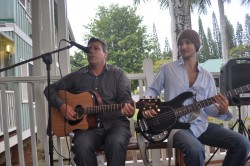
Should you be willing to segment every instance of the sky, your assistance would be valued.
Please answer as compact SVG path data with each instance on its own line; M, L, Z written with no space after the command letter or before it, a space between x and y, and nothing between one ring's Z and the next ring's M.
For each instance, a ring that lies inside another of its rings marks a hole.
M118 4L121 6L133 6L133 0L67 0L68 17L75 37L75 41L80 44L86 46L86 43L84 43L83 38L84 34L88 32L83 26L89 24L92 18L94 18L96 11L97 13L98 6L108 6L113 3L114 4ZM169 13L168 9L163 10L159 8L158 0L150 0L149 2L143 3L143 0L137 8L137 14L143 17L143 21L142 24L147 26L148 32L152 34L153 23L155 24L157 33L162 50L165 44L165 38L167 37L171 48L171 39L170 22L171 22ZM233 0L230 4L226 3L224 6L225 14L236 30L237 21L244 26L245 22L245 16L247 12L250 16L250 5L246 6L241 6L240 4L241 0ZM205 34L207 31L207 27L210 27L212 31L212 12L214 11L216 15L219 24L219 20L218 5L216 0L212 0L212 6L208 10L206 15L202 14L200 15L204 28ZM192 22L192 29L198 31L198 14L196 9L192 14L191 18ZM73 47L70 51L71 54L78 49Z

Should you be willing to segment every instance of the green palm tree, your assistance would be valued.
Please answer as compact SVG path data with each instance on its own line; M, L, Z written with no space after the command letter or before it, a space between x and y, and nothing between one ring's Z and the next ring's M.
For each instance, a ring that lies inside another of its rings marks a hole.
M176 0L158 0L159 4L162 9L169 8L171 19L171 32L172 46L173 60L176 60L178 56L177 44L176 40L177 36L181 30L189 28L191 28L191 22L190 5L190 1L188 0L182 0L184 1ZM138 6L141 2L141 0L134 0L134 4ZM148 0L143 0L143 2L146 2L150 0Z
M171 20L171 32L172 44L173 60L176 60L178 55L176 39L179 32L184 29L191 28L191 15L190 11L193 11L194 7L198 8L198 12L206 14L207 10L208 9L206 8L211 6L211 0L185 0L181 1L177 0L158 0L159 4L162 9L167 8L169 8L170 12ZM226 24L224 10L224 2L230 3L232 1L230 0L218 0L218 4L220 17L220 23L222 47L222 55L224 62L227 62L228 58L228 45L226 29ZM241 3L243 5L248 5L250 4L250 0L242 0ZM134 5L139 5L141 2L141 0L134 0ZM148 0L143 0L143 2L146 2L150 0Z
M218 6L220 18L220 25L221 37L222 55L224 63L226 63L228 61L229 49L228 38L227 33L226 20L224 10L224 2L231 3L231 0L218 0ZM197 2L193 4L198 5L198 11L203 12L207 10L207 6L210 7L211 3L211 1L209 0L197 0ZM250 4L250 0L242 0L241 3L241 5L248 5ZM202 4L204 5L199 5Z

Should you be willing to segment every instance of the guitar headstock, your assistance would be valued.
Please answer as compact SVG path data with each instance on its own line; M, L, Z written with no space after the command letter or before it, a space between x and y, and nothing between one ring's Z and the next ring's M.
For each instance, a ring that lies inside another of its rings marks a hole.
M136 108L140 110L141 111L153 109L157 111L158 113L158 110L161 105L161 101L159 97L155 97L155 98L150 97L148 98L145 97L141 99L137 102L136 103Z

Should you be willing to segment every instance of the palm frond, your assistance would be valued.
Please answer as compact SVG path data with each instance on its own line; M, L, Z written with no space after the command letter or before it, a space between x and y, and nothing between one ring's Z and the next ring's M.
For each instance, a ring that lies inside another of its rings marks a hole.
M250 5L250 0L242 0L241 5Z
M136 5L136 6L141 4L141 0L134 0L134 5ZM145 3L149 1L151 0L143 0L144 4Z
M211 6L211 0L191 0L191 10L192 12L194 8L197 8L198 9L198 13L199 13L207 14L207 8Z
M169 0L158 0L158 2L160 5L160 9L167 9L169 6Z

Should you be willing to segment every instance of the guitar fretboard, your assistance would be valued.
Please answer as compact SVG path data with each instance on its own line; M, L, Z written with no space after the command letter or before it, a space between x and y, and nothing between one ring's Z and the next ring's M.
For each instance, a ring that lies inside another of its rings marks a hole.
M75 110L77 113L77 117L82 117L84 115L92 114L103 113L108 112L112 112L116 111L121 110L124 104L113 104L111 105L102 105L98 106L84 107L76 107Z
M113 112L121 110L124 106L124 102L123 104L118 104L104 105L96 106L84 107L80 106L75 108L76 114L77 112L77 117L80 118L85 115L94 114L100 113ZM135 103L136 105L136 107L141 107L144 102L139 102ZM129 103L132 104L133 104L133 102Z
M176 116L179 117L180 117L196 110L198 110L202 108L210 105L213 104L213 98L207 98L209 99L202 100L186 106L179 108L175 109L174 111ZM229 98L233 98L232 97L240 94L250 90L250 84L244 86L225 92L221 94L223 94L227 97Z

